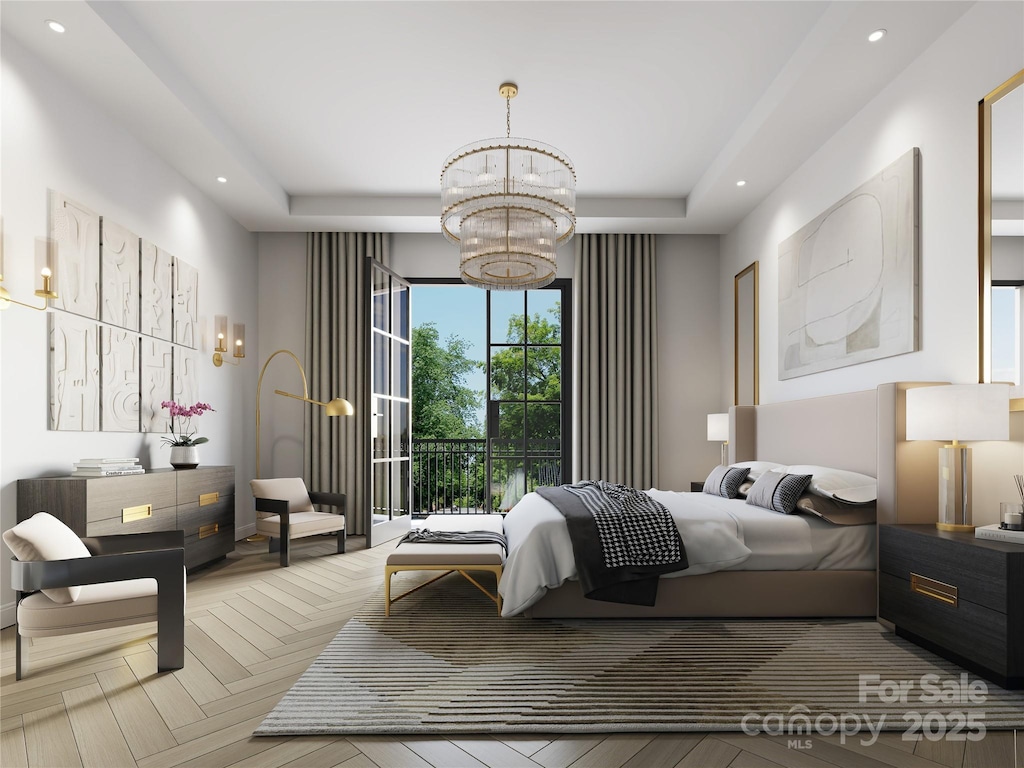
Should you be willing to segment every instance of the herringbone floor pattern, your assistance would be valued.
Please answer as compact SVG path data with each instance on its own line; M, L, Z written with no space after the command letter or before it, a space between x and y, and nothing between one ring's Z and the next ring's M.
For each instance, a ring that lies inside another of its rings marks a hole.
M989 733L982 742L902 741L899 734L885 734L872 746L817 735L797 749L783 738L734 734L650 734L489 736L445 738L348 737L252 738L251 732L341 627L382 583L383 562L390 545L366 552L359 537L351 537L346 555L331 555L331 541L299 543L290 568L282 570L258 545L242 543L230 559L189 578L185 670L169 675L156 675L155 636L140 627L37 641L28 648L29 672L25 680L15 681L13 629L2 630L0 726L2 767L58 768L64 766L145 768L249 766L267 768L430 768L698 768L720 766L735 768L828 768L835 765L856 768L1024 768L1024 757L1014 758L1014 733ZM1024 734L1016 736L1018 754L1024 750Z

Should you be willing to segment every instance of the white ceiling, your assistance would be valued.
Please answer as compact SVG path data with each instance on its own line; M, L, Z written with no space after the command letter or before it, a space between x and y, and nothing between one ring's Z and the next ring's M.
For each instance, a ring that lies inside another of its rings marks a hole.
M521 89L511 108L512 133L555 145L573 159L578 175L578 231L726 233L970 7L968 2L464 2L229 1L61 2L3 0L1 28L81 89L251 231L361 230L439 232L439 175L445 157L464 143L505 133L505 103L496 92L501 81L514 80ZM46 29L45 19L58 19L68 28L63 36ZM877 27L889 30L880 44L865 39Z

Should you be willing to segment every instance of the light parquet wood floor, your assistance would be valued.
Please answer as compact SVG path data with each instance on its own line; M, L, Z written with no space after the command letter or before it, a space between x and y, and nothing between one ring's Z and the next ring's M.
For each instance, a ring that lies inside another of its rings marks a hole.
M871 747L833 737L812 737L809 749L791 749L784 738L735 734L496 735L439 737L297 737L253 738L251 732L341 627L382 584L383 561L391 545L367 551L360 537L350 537L348 554L331 556L332 540L299 543L290 568L282 570L259 545L242 542L230 559L189 578L185 670L157 676L154 625L38 640L28 648L29 670L26 680L14 681L14 629L0 633L0 764L5 768L111 767L118 768L219 768L229 766L305 768L644 768L832 768L1023 768L1024 734L990 732L982 742L904 742L898 734L885 734Z

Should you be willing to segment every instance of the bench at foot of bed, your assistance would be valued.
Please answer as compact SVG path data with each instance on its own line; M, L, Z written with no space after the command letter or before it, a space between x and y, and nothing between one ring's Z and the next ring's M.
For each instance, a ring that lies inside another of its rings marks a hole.
M493 543L465 544L402 543L388 556L385 566L385 614L389 615L393 603L453 572L458 572L495 602L500 616L502 603L496 587L500 580L505 557L504 551L500 544ZM503 533L502 515L430 515L424 522L423 527L435 531L486 531ZM439 575L393 598L391 594L391 579L394 572L417 571L443 571ZM495 588L493 593L483 586L470 572L489 572L495 574Z

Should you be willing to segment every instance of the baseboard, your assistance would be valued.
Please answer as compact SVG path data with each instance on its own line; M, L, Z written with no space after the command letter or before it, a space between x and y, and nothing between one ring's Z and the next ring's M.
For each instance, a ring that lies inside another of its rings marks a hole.
M12 626L16 623L16 601L12 601L1 606L0 607L0 627L5 628Z
M254 521L253 523L240 527L236 527L235 531L236 535L236 541L239 541L248 537L256 534L256 526Z

